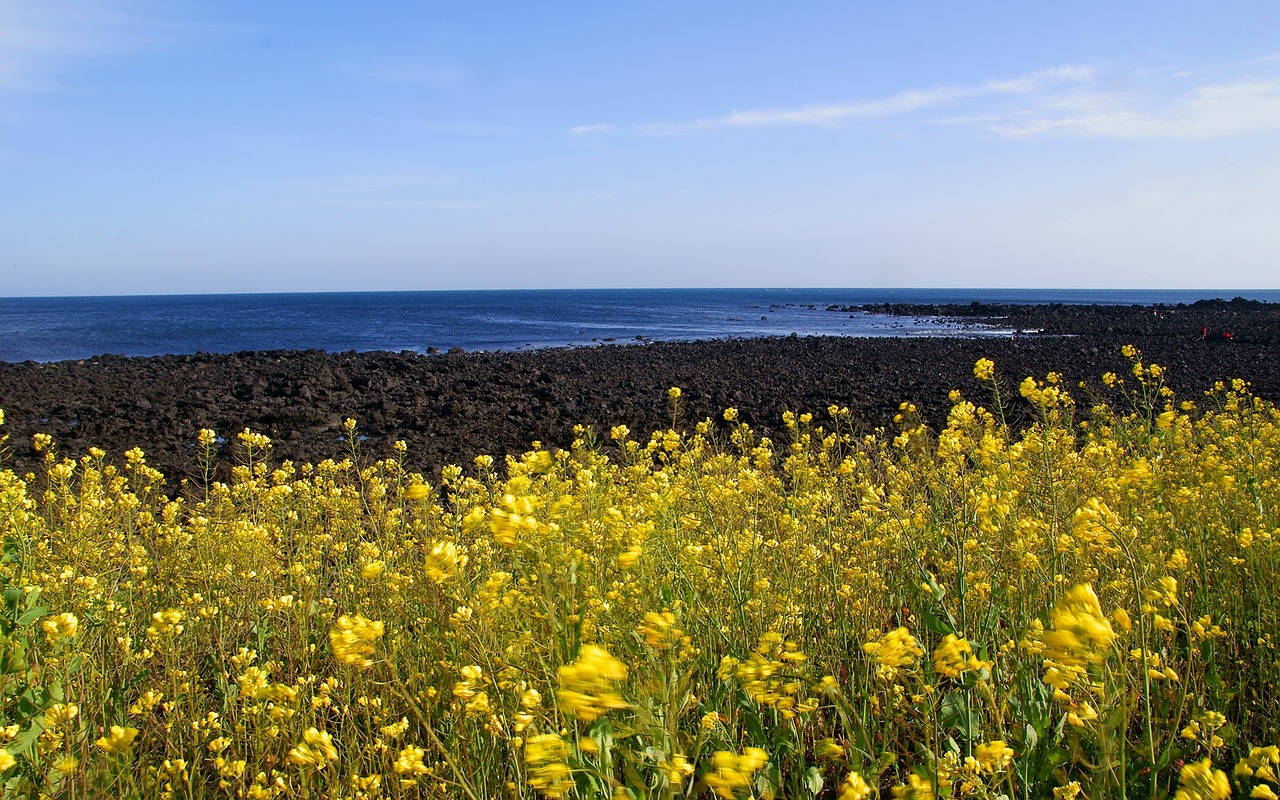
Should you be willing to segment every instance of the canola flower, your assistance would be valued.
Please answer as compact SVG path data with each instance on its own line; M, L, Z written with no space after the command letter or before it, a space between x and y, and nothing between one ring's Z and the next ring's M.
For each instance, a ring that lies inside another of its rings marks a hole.
M1068 675L1075 674L1088 665L1102 663L1117 636L1108 619L1102 611L1098 597L1091 586L1082 584L1072 588L1053 609L1050 615L1052 629L1043 633L1041 638L1048 667L1046 682L1063 689Z
M887 679L893 679L899 671L914 668L924 652L916 638L904 627L898 627L862 645L862 650L872 656L876 662L878 674Z
M873 795L874 790L858 772L850 772L840 784L839 789L838 800L866 800Z
M312 727L304 732L302 741L296 744L288 753L288 760L290 764L317 769L323 769L332 761L336 761L339 755L330 734Z
M717 796L729 800L749 792L755 774L769 762L769 756L763 749L756 747L746 747L740 755L731 751L717 751L712 758L712 771L705 776L706 783Z
M425 748L410 745L401 750L393 766L396 773L402 775L406 774L419 775L427 773L429 769L424 762Z
M1206 758L1186 765L1181 769L1179 777L1179 788L1175 794L1175 800L1224 800L1232 795L1232 790L1225 772L1213 768L1210 759Z
M75 635L79 626L79 618L68 611L42 621L41 626L47 639L51 643L69 639Z
M616 684L627 677L627 667L603 648L596 645L584 645L581 649L578 658L571 664L560 667L558 671L560 686L556 693L557 701L565 711L574 715L582 722L591 722L611 710L627 708L628 704L617 692Z
M269 438L231 435L237 465L227 474L204 470L221 441L213 431L197 434L196 489L170 497L142 451L68 453L51 437L40 438L43 470L27 477L0 469L4 596L0 768L11 791L26 796L89 795L113 785L141 798L452 797L664 796L701 793L723 797L896 796L1100 796L1276 796L1277 597L1268 582L1280 567L1280 411L1232 380L1188 400L1163 393L1165 371L1132 350L1088 408L1076 406L1059 376L1037 376L1005 404L995 363L976 363L974 374L995 405L954 392L944 428L932 430L909 401L894 432L857 431L850 408L786 415L783 441L763 437L728 409L704 420L681 420L683 394L671 398L672 428L639 435L617 425L604 437L579 427L572 445L443 468L433 484L409 469L414 454L397 444L376 455L349 434L345 455L310 465L272 460ZM1003 419L1032 419L1023 431Z
M558 734L550 733L530 737L525 745L525 762L529 771L529 783L540 795L550 798L564 798L573 787L570 768L566 762L569 755L569 745Z
M460 547L453 542L445 540L438 540L431 543L431 547L424 559L423 571L427 578L437 585L443 584L453 578L468 562L468 557Z
M360 615L351 616L342 615L337 620L329 635L332 652L342 662L361 669L371 667L376 642L383 636L385 627L383 621L372 621Z
M100 738L95 742L97 747L114 756L123 756L131 750L133 743L139 732L138 728L113 725L107 735Z
M981 674L984 670L990 670L992 664L980 660L973 653L972 645L965 639L954 634L946 634L941 642L934 649L932 658L936 673L944 678L959 679L966 671Z

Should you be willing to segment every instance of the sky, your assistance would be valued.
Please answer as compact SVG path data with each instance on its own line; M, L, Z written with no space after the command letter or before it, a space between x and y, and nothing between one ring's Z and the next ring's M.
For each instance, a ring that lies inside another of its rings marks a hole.
M764 287L1280 288L1280 4L1273 2L775 2L693 0L632 2L331 2L327 0L0 0L0 296L582 287Z

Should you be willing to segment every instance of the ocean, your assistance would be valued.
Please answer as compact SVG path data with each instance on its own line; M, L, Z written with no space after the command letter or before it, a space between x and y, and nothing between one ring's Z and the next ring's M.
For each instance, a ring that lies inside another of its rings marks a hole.
M456 348L491 351L660 341L800 335L871 336L969 336L1008 335L1009 331L935 317L906 318L873 313L832 311L827 307L890 303L1044 303L1140 305L1189 303L1204 298L1246 298L1280 303L1280 291L943 289L612 289L370 292L26 298L0 298L0 361L57 361L111 354L139 356L315 348L331 352L384 350L428 353Z

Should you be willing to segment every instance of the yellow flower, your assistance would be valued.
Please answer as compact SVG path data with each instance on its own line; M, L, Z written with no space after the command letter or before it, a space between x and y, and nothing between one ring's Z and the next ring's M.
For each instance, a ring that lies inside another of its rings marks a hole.
M49 728L59 728L65 726L79 714L79 705L74 703L55 703L47 708L43 717L44 727Z
M1045 632L1042 636L1046 657L1062 665L1070 667L1101 663L1116 637L1115 633L1106 617L1102 612L1099 601L1091 586L1081 584L1071 589L1055 606L1050 615L1052 630Z
M676 625L677 620L674 614L666 609L662 612L647 612L641 625L636 630L643 636L648 646L657 649L663 649L671 647L683 633Z
M146 630L147 636L156 637L168 635L176 636L182 633L184 629L182 622L184 618L184 614L181 610L172 608L152 613L152 623Z
M95 742L96 746L112 755L121 756L129 752L135 739L139 732L137 728L112 725L108 736L101 737Z
M1175 796L1175 800L1223 800L1231 796L1231 786L1224 771L1213 769L1209 757L1200 761L1187 764L1181 770L1179 779L1180 787Z
M834 759L843 758L846 754L845 749L832 738L825 738L816 743L815 748L815 755L821 758L829 758Z
M989 772L998 772L1008 767L1014 757L1014 751L1001 740L995 740L990 742L978 744L974 752L975 757L983 769Z
M8 752L7 748L0 748L0 772L7 771L16 765L16 759Z
M933 800L936 795L931 781L924 779L914 773L907 775L908 780L907 784L893 787L891 796L905 800Z
M616 563L620 569L630 569L643 554L643 547L638 544L633 544L625 551L617 556Z
M560 689L557 693L557 700L562 708L584 722L590 722L611 710L626 708L627 704L614 690L613 684L624 679L628 673L626 667L603 648L595 645L583 645L574 664L559 667Z
M974 377L981 381L990 381L994 375L995 363L987 358L980 358L975 364L973 370Z
M66 755L53 764L54 769L64 775L72 775L78 768L80 763L78 758L72 755Z
M74 614L66 612L47 619L41 624L47 640L51 643L71 638L77 632L79 621Z
M304 732L302 741L289 751L287 759L290 763L300 766L311 767L322 769L331 761L336 761L338 757L338 752L333 744L331 735L313 727Z
M739 415L738 409L734 407L729 407L723 410L723 419L727 422L733 422L737 420Z
M768 763L768 754L759 747L747 747L740 756L730 751L717 751L713 757L713 772L709 772L705 777L705 781L717 796L731 800L741 790L748 790L755 773Z
M403 495L406 500L413 502L421 501L428 497L431 491L429 486L423 483L412 483L404 489Z
M694 765L690 763L683 754L674 754L670 760L664 759L660 760L659 767L670 784L679 785L695 771Z
M865 643L862 649L878 661L878 670L882 676L891 677L899 669L909 669L915 665L917 659L923 656L924 652L915 638L905 627L900 627L885 634L877 640Z
M465 709L469 714L482 714L488 712L489 708L489 698L486 692L482 691L473 696L466 704Z
M681 397L682 393L681 388L674 386L669 388L667 392L669 398L673 401L677 400Z
M508 493L502 498L501 505L491 509L491 520L489 526L496 542L505 548L513 549L518 546L522 534L536 534L540 529L540 523L533 515L533 502L529 496L518 496Z
M953 634L948 634L934 650L933 661L936 673L945 678L957 679L967 671L979 672L990 668L990 664L977 659L973 654L972 647L968 641Z
M543 796L551 798L563 798L573 787L570 770L567 761L569 754L569 745L559 736L553 733L533 736L528 739L525 748L525 760L529 770L529 784Z
M446 540L435 540L424 559L424 572L431 581L439 585L443 584L457 574L468 562L469 558L456 543Z
M874 791L858 772L850 772L840 785L840 793L837 800L865 800L871 796Z
M411 745L402 749L393 765L394 771L398 774L403 775L407 774L420 775L427 773L430 769L424 764L425 749Z
M331 648L334 654L340 661L358 668L367 668L371 666L375 643L384 633L384 624L380 621L372 621L360 615L353 616L341 615L330 633Z
M1062 786L1053 788L1053 795L1056 800L1073 800L1081 794L1082 788L1078 781L1072 781Z

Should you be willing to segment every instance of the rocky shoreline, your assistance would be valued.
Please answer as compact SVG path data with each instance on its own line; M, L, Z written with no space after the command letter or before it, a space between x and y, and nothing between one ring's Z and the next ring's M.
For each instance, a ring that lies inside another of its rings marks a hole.
M1196 399L1216 380L1242 377L1264 398L1280 401L1280 305L1237 300L1174 306L883 306L830 309L834 314L865 310L922 316L952 316L1029 332L1004 338L785 338L620 345L510 353L418 353L278 351L131 358L104 356L80 361L0 363L0 409L5 410L8 455L0 464L20 473L36 469L40 458L31 447L33 433L51 433L63 455L78 456L94 445L118 459L124 450L138 445L174 485L194 474L196 431L209 427L228 439L247 427L273 438L273 458L312 462L342 455L342 418L355 417L365 438L360 448L371 460L391 454L391 441L404 439L409 467L432 475L448 463L468 464L475 455L520 453L535 439L554 447L568 444L575 424L591 425L606 438L609 427L623 423L641 436L671 423L666 388L682 387L682 427L735 406L743 419L765 435L780 437L783 410L812 411L819 417L831 403L850 407L865 429L889 425L900 401L912 400L933 425L944 420L950 388L983 402L987 393L971 375L976 358L991 357L1011 390L1024 376L1060 371L1086 407L1102 391L1101 373L1128 369L1119 347L1134 343L1147 360L1168 367L1168 383L1182 399ZM1073 388L1083 379L1092 387L1085 394Z

